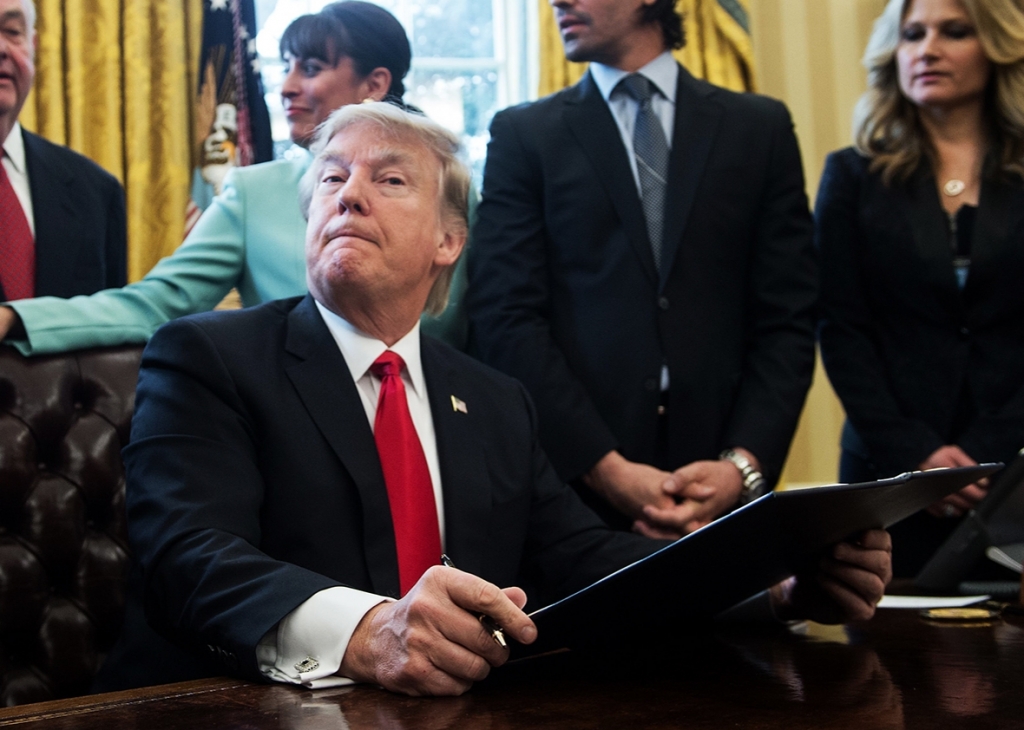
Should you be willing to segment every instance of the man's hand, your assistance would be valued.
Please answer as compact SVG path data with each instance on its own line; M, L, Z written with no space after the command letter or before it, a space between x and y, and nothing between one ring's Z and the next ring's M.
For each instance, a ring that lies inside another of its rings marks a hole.
M725 460L704 460L691 463L676 470L664 487L664 491L673 498L674 505L668 509L651 506L644 509L643 518L635 527L636 531L653 538L676 539L709 523L735 506L742 490L742 476L735 464ZM755 456L744 450L737 449L758 469L759 464Z
M986 495L989 482L986 478L942 499L928 507L928 512L937 517L959 517L976 506ZM978 463L956 445L941 446L919 465L921 470L943 467L949 467L974 466Z
M666 483L671 479L671 474L651 466L626 460L616 450L607 454L582 477L585 484L599 494L620 512L631 518L637 519L642 518L647 505L669 510L676 502L665 490Z
M19 317L15 311L9 307L4 306L0 306L0 341L4 338L15 324L19 321Z
M526 593L515 587L502 589L477 577L453 568L436 566L428 570L406 596L399 601L379 604L363 617L350 640L338 674L358 681L376 683L389 690L411 695L459 695L487 676L491 668L502 665L508 659L508 650L498 645L478 619L479 614L486 614L504 629L506 635L526 645L536 639L536 627L521 609L526 603Z
M791 578L773 587L770 592L776 615L782 620L808 619L823 623L844 623L849 621L870 619L874 615L875 609L892 577L891 556L891 538L885 530L866 530L853 542L843 542L834 546L830 554L821 559L816 572Z

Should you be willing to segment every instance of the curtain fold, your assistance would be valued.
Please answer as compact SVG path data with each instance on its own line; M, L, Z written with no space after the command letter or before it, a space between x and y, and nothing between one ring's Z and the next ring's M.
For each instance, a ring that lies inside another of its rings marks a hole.
M181 243L191 174L191 151L194 141L192 110L202 18L202 0L37 0L37 24L36 81L20 117L22 125L52 141L66 145L96 161L123 182L126 192L130 280L140 279L161 257L170 253Z
M755 91L753 55L750 33L748 0L677 0L677 9L683 16L686 35L686 46L673 54L693 75L720 86L739 91ZM542 96L555 92L576 82L586 70L586 64L565 61L560 35L548 0L538 0L540 7L540 76L538 93Z
M792 112L802 152L809 196L813 202L826 154L851 143L851 118L855 103L865 88L865 73L860 61L875 19L885 6L885 0L752 0L750 4L760 89L763 93L784 100ZM819 359L814 379L781 481L787 484L834 483L840 454L839 441L844 414L840 403L834 394Z

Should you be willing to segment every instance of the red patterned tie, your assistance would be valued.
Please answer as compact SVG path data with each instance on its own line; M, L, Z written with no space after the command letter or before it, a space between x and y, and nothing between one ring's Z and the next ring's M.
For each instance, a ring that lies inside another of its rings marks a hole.
M441 553L441 545L437 511L431 480L425 456L409 412L405 388L400 374L405 363L397 353L386 351L371 366L370 371L382 380L376 412L374 434L386 484L396 540L401 594L405 595L430 566L438 564Z
M34 239L23 209L2 163L0 163L0 281L7 301L34 297L35 268Z

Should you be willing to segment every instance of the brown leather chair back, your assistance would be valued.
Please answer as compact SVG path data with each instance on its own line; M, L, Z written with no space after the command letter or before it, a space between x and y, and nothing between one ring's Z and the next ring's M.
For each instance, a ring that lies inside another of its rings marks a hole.
M86 350L54 356L25 358L6 346L0 348L0 707L87 693L94 675L116 637L122 619L129 562L124 507L125 483L120 451L128 441L141 353L141 346Z

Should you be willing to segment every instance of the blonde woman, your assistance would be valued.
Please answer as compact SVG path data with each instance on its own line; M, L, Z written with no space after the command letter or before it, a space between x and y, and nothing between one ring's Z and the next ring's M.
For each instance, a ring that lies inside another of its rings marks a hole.
M855 146L832 154L826 163L815 211L822 280L820 346L828 375L849 417L843 432L840 480L851 482L894 475L907 470L1011 459L1024 444L1024 0L891 0L876 23L865 56L869 85L855 112ZM964 512L985 496L985 483L971 486L893 528L895 574L913 575Z

